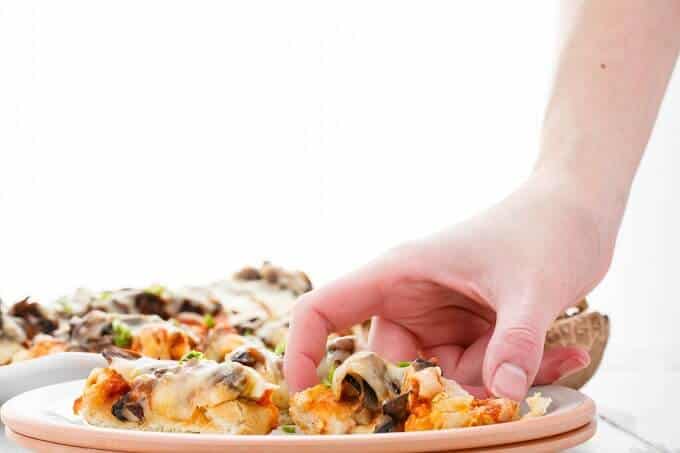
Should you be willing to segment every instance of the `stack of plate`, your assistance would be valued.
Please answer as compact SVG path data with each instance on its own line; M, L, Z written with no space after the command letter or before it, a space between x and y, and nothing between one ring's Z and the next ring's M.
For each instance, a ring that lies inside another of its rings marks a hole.
M73 401L79 396L84 384L82 380L41 387L16 396L4 404L0 412L8 438L32 451L43 452L202 452L227 451L231 453L241 452L268 451L301 453L315 451L333 452L350 451L372 452L455 451L495 453L506 452L554 452L575 446L591 438L595 431L595 406L592 400L580 392L561 386L545 386L534 389L554 400L548 413L542 417L495 425L448 430L381 434L329 435L325 436L294 434L279 434L243 436L208 434L192 434L141 432L91 427L85 424L71 413Z

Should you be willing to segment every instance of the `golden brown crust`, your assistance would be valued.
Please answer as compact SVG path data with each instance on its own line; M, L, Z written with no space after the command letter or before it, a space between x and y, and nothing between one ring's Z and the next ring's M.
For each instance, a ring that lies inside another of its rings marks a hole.
M17 362L30 359L33 359L61 352L65 352L68 348L68 344L62 340L54 338L48 335L39 335L34 338L32 346L28 350L20 352L14 355L12 362Z
M344 434L351 433L358 424L353 417L359 407L359 402L338 401L329 387L321 384L293 395L290 407L290 415L297 426L301 428L303 432L310 434Z
M147 326L141 328L134 337L130 349L145 356L158 359L166 359L179 360L186 354L195 348L196 344L192 338L180 329L171 328L161 324L156 324Z

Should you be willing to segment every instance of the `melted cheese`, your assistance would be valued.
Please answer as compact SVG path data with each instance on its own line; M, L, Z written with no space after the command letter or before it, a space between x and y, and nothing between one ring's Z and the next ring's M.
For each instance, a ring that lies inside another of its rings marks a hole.
M364 380L372 389L381 403L396 396L397 396L402 379L402 373L399 368L388 363L374 353L367 351L362 351L354 354L343 362L335 371L333 375L332 389L336 399L339 400L342 392L342 383L347 375L357 376Z
M196 397L197 405L202 405L203 402L214 402L221 398L226 401L242 397L257 401L263 397L267 392L274 389L275 385L269 383L254 370L237 363L231 362L217 363L210 360L191 360L184 364L173 361L156 360L144 357L136 360L129 360L114 356L109 367L125 378L125 380L132 383L142 376L147 375L156 380L153 391L162 391L170 399L174 395L178 395L176 400L185 401L190 394ZM222 384L220 380L234 374L242 375L244 380L243 388L237 389L227 384Z
M533 418L542 416L546 413L549 406L552 402L551 398L542 397L541 392L536 392L531 396L526 398L526 402L529 409L528 413L523 416L523 418Z

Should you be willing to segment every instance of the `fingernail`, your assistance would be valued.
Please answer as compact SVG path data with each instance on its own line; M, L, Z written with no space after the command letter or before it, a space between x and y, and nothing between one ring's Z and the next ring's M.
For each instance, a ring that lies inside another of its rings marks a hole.
M589 362L583 360L578 358L571 358L566 360L558 367L558 371L560 378L568 376L583 369L588 366Z
M492 386L491 390L495 396L509 398L518 401L524 397L528 386L528 378L526 372L521 368L513 364L505 362L499 366L492 381Z

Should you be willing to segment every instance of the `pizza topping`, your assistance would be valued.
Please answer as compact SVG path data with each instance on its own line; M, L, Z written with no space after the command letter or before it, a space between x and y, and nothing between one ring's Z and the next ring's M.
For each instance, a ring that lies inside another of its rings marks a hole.
M390 417L397 423L401 423L406 420L409 414L408 408L409 394L405 393L400 395L395 398L384 403L382 408L383 414L384 414Z
M265 322L253 333L259 338L268 346L274 348L279 344L285 342L287 337L290 325L290 321L285 318L283 319L278 319Z
M542 416L546 413L549 406L552 402L551 398L542 397L542 395L540 392L536 392L531 396L526 398L526 402L529 409L528 413L522 418L533 418Z
M275 266L268 262L264 262L260 269L252 267L245 267L234 275L234 279L249 282L263 281L270 285L289 290L296 295L302 294L312 289L311 281L307 275L302 272L296 271L288 271L282 268Z
M234 276L236 279L249 281L252 280L258 280L262 279L262 276L258 269L249 266L245 267L235 274Z
M434 367L438 367L436 361L430 361L420 358L415 359L411 364L416 371L418 371L422 370L426 368Z
M9 311L9 315L23 320L26 334L29 340L40 333L49 334L55 331L58 327L58 322L51 312L37 302L32 302L27 297L12 306Z
M260 363L264 361L264 357L254 348L246 347L244 348L240 348L233 352L230 357L230 360L234 362L240 363L245 366L253 368Z
M284 356L286 348L286 341L282 341L277 344L275 350L274 349L275 354L279 355L280 356Z
M401 376L400 369L389 364L372 352L362 351L356 353L344 361L335 371L332 381L332 389L337 400L342 399L343 391L352 388L356 388L353 381L359 383L363 397L364 403L373 407L395 397L400 386ZM347 377L351 377L349 387L343 384Z
M140 292L134 296L134 305L139 313L149 315L157 315L164 319L170 318L170 314L167 309L168 301L163 298L163 291L159 291L155 286L153 288Z
M21 319L14 317L3 311L3 305L0 299L0 339L3 339L18 343L24 343L27 339L26 333L21 325L23 321Z
M200 341L196 334L187 327L163 320L155 315L134 315L111 314L93 310L82 318L74 317L71 321L71 348L93 352L100 352L112 346L127 348L151 357L161 359L179 359L186 353L193 349Z
M333 363L336 367L340 365L349 357L356 352L357 348L356 337L352 336L343 336L330 340L327 344L327 352L325 360L329 365Z
M242 346L233 351L229 356L229 360L239 363L247 367L254 369L270 383L278 385L282 385L284 380L282 371L283 365L283 361L281 357L275 353L262 346L252 344Z
M126 348L130 346L132 342L132 333L129 327L120 321L116 319L111 324L113 336L113 343L118 347Z
M202 360L205 358L203 353L201 352L192 350L184 355L179 361L179 363L184 363L190 360Z
M171 301L171 306L169 309L174 316L180 313L195 313L199 315L208 316L212 317L218 315L222 310L222 305L214 293L210 288L194 286L190 286L166 293ZM209 327L206 322L206 326Z
M102 351L102 355L110 365L114 357L117 357L129 360L136 360L142 357L139 353L126 349L115 347L111 347Z
M112 407L112 414L119 420L125 422L125 421L140 422L144 420L144 411L140 403L135 401L131 401L131 393L125 393Z
M214 327L215 327L215 320L213 316L209 313L206 313L203 318L203 322L206 328L210 329Z
M289 434L292 434L296 432L296 428L295 425L285 425L281 426L282 431Z
M210 330L204 342L204 347L202 348L207 359L221 362L235 350L241 346L254 343L255 337L247 337L236 334L231 327L219 326Z
M432 399L436 394L441 393L444 389L444 384L442 380L441 369L438 367L429 367L412 373L408 378L411 388L413 388L418 398L425 399Z

